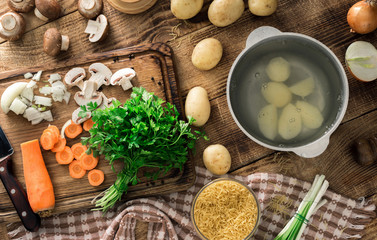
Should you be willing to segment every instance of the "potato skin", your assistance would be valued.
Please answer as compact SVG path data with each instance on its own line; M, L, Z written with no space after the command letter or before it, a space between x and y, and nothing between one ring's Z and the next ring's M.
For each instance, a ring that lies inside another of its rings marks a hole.
M206 38L199 42L195 47L192 54L192 62L195 67L201 70L209 70L215 67L220 61L223 53L223 49L221 44L217 39L211 38Z
M214 144L216 145L211 145L206 148L203 153L203 161L206 168L212 173L216 175L221 175L226 174L229 170L231 166L231 157L229 152L224 146L219 144Z
M194 118L196 120L193 124L193 126L199 127L204 125L208 120L210 116L210 103L208 97L207 91L204 88L200 87L193 87L189 92L186 99L185 106L185 112L186 116L190 116Z
M208 10L208 17L211 23L219 27L224 27L229 25L233 23L240 18L245 8L245 6L243 0L214 0L211 4Z
M181 19L189 19L193 17L199 13L203 5L203 0L171 0L171 11L176 18Z
M248 0L249 9L252 14L259 16L268 16L272 14L276 11L278 3L278 1L276 0Z

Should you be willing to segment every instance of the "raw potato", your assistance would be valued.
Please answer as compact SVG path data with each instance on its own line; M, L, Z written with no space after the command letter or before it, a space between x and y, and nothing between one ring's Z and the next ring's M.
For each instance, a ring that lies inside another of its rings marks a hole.
M224 146L219 144L214 144L216 145L211 145L206 148L203 153L203 161L206 168L212 173L216 175L221 175L225 174L229 171L231 164L231 157L229 152Z
M290 91L294 94L303 97L305 97L311 94L313 91L315 87L315 83L312 77L309 77L289 87Z
M324 119L321 113L318 108L313 105L303 101L297 101L296 106L298 108L301 115L302 121L304 126L310 129L315 129L319 128L322 124Z
M290 65L288 61L281 57L276 57L272 59L271 59L268 64L266 68L266 72L269 78L273 81L277 82L281 82L285 81L289 78L290 74Z
M199 42L195 47L192 54L192 62L194 66L201 70L209 70L213 68L218 64L221 59L223 53L223 49L221 43L216 39L212 38L208 38Z
M193 17L199 13L203 5L203 0L171 0L171 11L176 18L181 19L189 19Z
M288 140L295 138L301 132L302 128L302 123L301 116L299 112L296 107L292 104L288 104L282 111L279 121L278 126L278 131L280 135L283 139Z
M265 137L271 140L272 140L277 136L278 120L278 114L276 106L272 104L266 106L261 109L258 115L258 125L260 130Z
M248 0L249 9L252 14L259 16L268 16L272 14L276 11L278 3L278 1L276 0Z
M200 87L193 87L189 92L186 99L185 106L185 112L186 116L190 116L192 117L196 120L193 124L193 125L198 127L202 126L208 121L210 114L210 103L208 97L207 91L204 88Z
M270 82L268 83L263 85L261 91L266 101L276 106L277 107L282 107L291 102L292 96L292 95L289 89L285 84L276 82Z
M244 10L245 6L243 0L214 0L211 4L208 10L208 17L211 23L219 27L224 27L229 25L233 23L240 18Z

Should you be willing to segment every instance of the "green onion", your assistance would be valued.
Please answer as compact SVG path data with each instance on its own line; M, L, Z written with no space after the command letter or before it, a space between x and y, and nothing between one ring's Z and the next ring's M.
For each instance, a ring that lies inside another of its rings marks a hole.
M327 189L329 185L328 181L326 180L324 175L317 175L315 178L313 183L309 191L301 203L295 215L294 215L274 240L299 240L309 220L313 213L314 213L322 206L327 202L325 199L321 200Z

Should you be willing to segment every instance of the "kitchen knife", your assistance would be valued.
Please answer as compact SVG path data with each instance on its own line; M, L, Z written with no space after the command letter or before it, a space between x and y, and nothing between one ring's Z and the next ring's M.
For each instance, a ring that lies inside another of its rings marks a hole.
M11 145L1 127L0 128L0 177L17 212L25 228L30 231L38 231L40 224L40 219L39 215L35 214L32 209L30 205L25 191L22 186L11 173L12 167L11 156L14 152L14 151Z

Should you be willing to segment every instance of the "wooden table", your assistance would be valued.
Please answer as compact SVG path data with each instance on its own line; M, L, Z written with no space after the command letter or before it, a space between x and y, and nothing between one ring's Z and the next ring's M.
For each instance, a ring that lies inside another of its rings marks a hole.
M330 183L330 188L339 193L355 199L365 197L377 204L377 164L367 167L361 167L354 160L351 149L353 141L360 137L368 137L377 132L377 82L363 83L356 80L347 72L350 91L348 108L342 123L331 137L328 149L318 157L310 159L301 158L291 153L273 151L258 145L242 134L232 119L227 106L226 97L226 82L229 70L236 57L244 47L248 34L257 27L267 25L275 27L283 31L302 33L313 37L327 45L337 56L345 68L344 57L346 49L351 42L358 40L368 41L377 46L377 31L366 35L351 34L346 19L348 9L356 1L346 0L341 1L313 0L280 0L277 12L268 17L253 16L246 8L240 20L225 28L214 27L208 20L206 14L210 1L205 0L205 5L199 15L187 22L175 18L170 11L170 0L161 0L147 12L137 15L129 15L121 13L114 9L105 1L103 13L108 17L110 25L110 34L103 43L90 43L84 31L87 22L77 11L76 0L61 0L63 15L57 20L46 23L39 20L30 13L26 15L27 31L21 40L14 42L0 41L0 71L12 70L37 65L53 66L58 63L75 57L127 47L142 43L159 42L168 43L173 50L177 77L180 82L180 90L184 97L193 86L201 86L207 89L211 104L211 116L204 129L210 138L210 142L200 141L197 147L197 153L194 159L196 165L203 166L201 154L206 145L218 143L228 147L232 157L231 173L244 175L256 172L271 172L280 173L310 181L319 173L325 174ZM217 38L223 45L224 51L223 58L215 69L208 71L198 71L191 63L191 54L194 47L199 41L208 37ZM47 56L42 50L42 37L46 29L51 27L58 27L63 34L69 35L71 44L68 52L60 54L57 58ZM367 228L366 234L363 239L374 239L377 234L377 218ZM145 238L147 225L140 222L137 235L141 239ZM0 1L0 13L8 11L5 1ZM1 239L5 239L5 227L3 223L0 229Z

